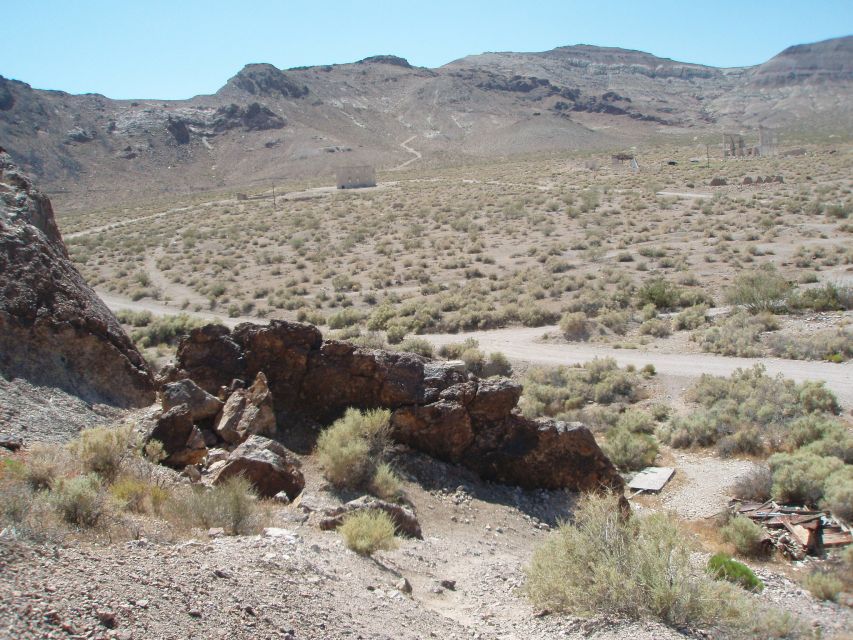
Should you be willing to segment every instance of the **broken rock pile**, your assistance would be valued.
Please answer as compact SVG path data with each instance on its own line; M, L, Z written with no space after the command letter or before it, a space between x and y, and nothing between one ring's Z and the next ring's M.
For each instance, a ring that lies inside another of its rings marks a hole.
M220 325L210 325L194 330L179 343L176 368L167 377L172 380L190 379L211 396L231 387L234 380L257 379L262 372L267 390L250 391L246 397L270 397L279 425L286 425L291 418L306 418L326 425L350 407L362 409L386 408L392 411L392 433L397 440L438 458L461 463L487 479L530 488L615 489L621 491L624 483L609 459L602 453L590 431L583 424L521 417L516 408L522 387L506 378L479 379L451 364L410 354L360 348L344 342L322 339L319 329L309 324L273 321L269 325L241 324L232 331Z

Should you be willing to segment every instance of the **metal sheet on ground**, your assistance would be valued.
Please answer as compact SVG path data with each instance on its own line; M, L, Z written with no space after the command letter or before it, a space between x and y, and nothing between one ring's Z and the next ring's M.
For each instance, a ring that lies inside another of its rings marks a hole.
M638 472L628 485L629 489L651 491L660 491L669 480L674 473L674 468L664 467L648 467Z

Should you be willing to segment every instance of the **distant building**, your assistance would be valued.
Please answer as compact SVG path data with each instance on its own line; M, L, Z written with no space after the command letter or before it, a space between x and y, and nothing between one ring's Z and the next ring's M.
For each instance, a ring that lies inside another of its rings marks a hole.
M375 170L373 166L365 165L361 166L344 167L336 170L337 184L337 189L350 189L372 187L376 187L376 181Z

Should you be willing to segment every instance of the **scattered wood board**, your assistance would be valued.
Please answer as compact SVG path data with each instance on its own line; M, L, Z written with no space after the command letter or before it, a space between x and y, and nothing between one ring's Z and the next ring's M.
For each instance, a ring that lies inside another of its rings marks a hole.
M674 474L674 468L664 467L647 467L636 474L633 479L629 482L628 486L630 489L656 492L662 489Z

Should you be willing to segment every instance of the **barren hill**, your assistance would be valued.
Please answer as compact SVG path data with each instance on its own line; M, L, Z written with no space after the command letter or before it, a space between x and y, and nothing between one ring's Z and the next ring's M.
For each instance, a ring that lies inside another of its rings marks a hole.
M112 100L97 94L76 95L33 89L25 83L0 77L0 137L16 162L35 175L54 193L66 191L87 199L244 186L282 179L331 174L336 166L369 163L387 171L416 158L426 165L468 158L493 158L510 154L572 149L617 148L660 134L704 135L727 130L748 130L762 124L783 129L846 132L852 127L850 99L853 82L853 36L793 47L757 67L722 69L673 61L637 51L581 45L537 53L489 53L466 57L435 69L412 67L406 60L390 55L375 56L355 63L280 70L269 64L248 64L213 95L180 101Z

